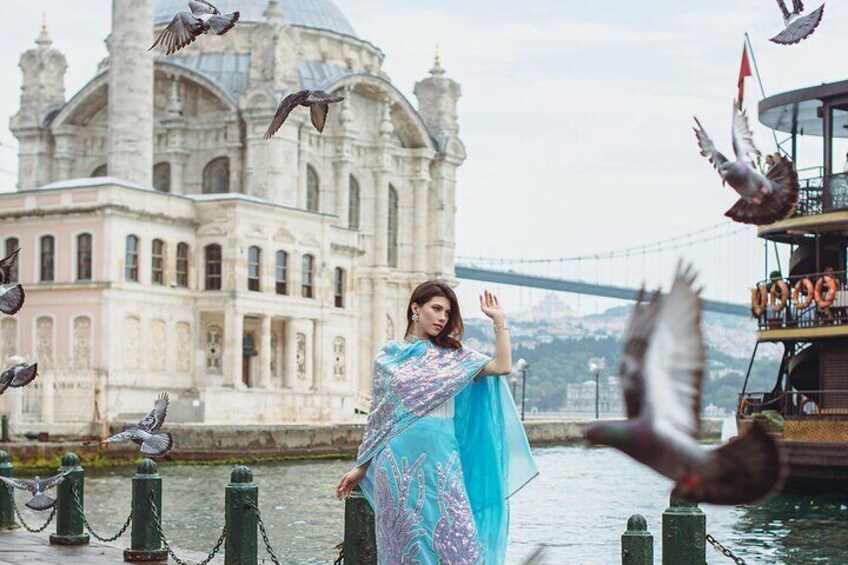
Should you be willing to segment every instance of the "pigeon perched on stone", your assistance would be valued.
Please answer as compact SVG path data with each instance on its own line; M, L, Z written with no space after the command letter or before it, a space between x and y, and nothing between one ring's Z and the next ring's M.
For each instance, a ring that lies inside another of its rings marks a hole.
M311 118L312 123L319 133L323 132L330 103L336 103L344 100L344 96L335 96L321 90L303 90L287 95L280 103L264 137L268 140L278 131L289 115L298 105L310 108Z
M29 365L21 361L11 367L0 373L0 394L4 393L10 387L15 388L22 387L28 384L34 380L38 374L37 369L37 362Z
M777 0L778 5L782 13L785 29L769 40L773 42L784 45L796 44L805 39L813 33L820 23L823 16L824 3L817 9L802 17L804 9L802 0L792 0L793 4L793 9L790 13L785 4L785 0Z
M606 422L593 425L586 432L587 439L592 443L612 446L676 482L675 494L690 501L730 505L750 503L765 498L781 487L786 469L782 451L763 426L757 424L737 438L715 449L699 445L701 388L705 370L705 348L700 326L701 310L699 292L693 288L695 277L691 267L679 267L672 286L666 297L653 296L647 304L640 300L635 309L625 334L625 344L619 372L623 388L628 419L623 422Z
M166 417L169 398L168 393L161 393L158 397L153 408L136 426L132 426L100 442L102 445L130 440L141 446L140 452L145 455L153 457L162 457L171 451L173 444L173 439L170 433L158 433Z
M222 35L232 29L240 17L240 12L236 11L230 14L222 14L216 7L206 0L189 0L190 11L184 11L178 12L169 25L162 31L148 51L155 48L166 55L170 55L194 42L199 35L206 34L210 29L218 35Z
M734 101L734 113L732 133L733 147L736 159L732 161L716 150L715 145L696 118L697 127L693 128L703 156L708 158L719 173L724 183L728 184L742 197L724 214L737 222L758 225L768 224L784 219L793 213L798 202L799 188L798 176L790 160L782 155L764 176L753 166L752 159L761 154L754 144L746 113L738 110Z
M77 469L77 467L73 467L46 479L42 479L37 475L31 480L12 478L0 476L0 479L9 486L30 492L34 495L24 504L29 508L34 510L41 511L51 508L55 505L56 499L45 494L45 491L53 488L60 484L68 474Z
M12 273L16 266L18 255L20 248L18 248L0 261L0 284L8 284L12 282Z
M3 314L12 315L17 313L23 305L25 300L25 293L22 286L19 284L15 284L11 286L4 286L0 285L0 310Z

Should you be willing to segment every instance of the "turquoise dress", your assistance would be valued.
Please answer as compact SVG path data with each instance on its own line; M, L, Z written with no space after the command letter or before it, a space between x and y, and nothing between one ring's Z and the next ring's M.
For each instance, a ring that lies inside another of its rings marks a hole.
M455 350L438 347L427 339L410 343L389 342L375 359L372 405L356 465L371 461L361 487L375 513L378 564L383 565L499 565L505 562L509 518L507 498L539 473L505 381L499 377L476 378L491 358L468 349Z

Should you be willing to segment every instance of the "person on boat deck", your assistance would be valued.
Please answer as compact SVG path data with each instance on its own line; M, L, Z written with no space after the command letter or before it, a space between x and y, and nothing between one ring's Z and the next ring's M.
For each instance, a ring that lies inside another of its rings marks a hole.
M505 379L499 376L511 373L511 347L505 315L496 296L486 290L480 297L480 310L492 320L495 343L495 359L464 347L460 340L464 329L455 292L443 281L429 280L420 285L412 292L407 309L408 324L404 341L385 343L373 362L371 407L355 467L343 476L336 487L336 498L345 499L358 484L374 510L378 561L380 565L416 564L421 565L455 564L502 565L505 560L509 521L508 498L539 473Z

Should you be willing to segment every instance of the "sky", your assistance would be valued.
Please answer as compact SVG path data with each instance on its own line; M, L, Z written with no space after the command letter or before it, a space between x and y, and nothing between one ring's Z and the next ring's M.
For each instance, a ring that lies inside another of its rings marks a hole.
M763 243L751 228L740 231L722 214L736 200L698 150L691 127L696 114L722 151L729 152L731 113L745 32L749 33L767 95L847 78L840 55L848 44L843 32L848 16L846 3L828 2L823 23L810 39L789 48L767 42L783 25L774 1L713 0L706 2L607 0L592 3L564 0L509 2L502 0L335 0L360 36L378 46L386 55L384 68L396 86L413 101L414 81L427 77L437 43L447 75L461 84L460 134L469 154L458 175L457 255L465 257L547 258L588 255L646 244L705 229L735 235L664 254L617 261L542 268L539 273L630 286L668 284L678 256L684 255L701 269L706 296L737 302L747 301L747 289L763 272ZM54 45L67 56L66 98L76 92L92 75L106 53L110 0L30 0L16 4L15 26L9 26L2 38L3 52L13 55L0 59L0 122L0 187L12 188L16 163L7 119L18 109L21 78L17 55L34 45L44 13ZM749 78L745 87L757 144L764 153L775 149L771 131L756 122L757 83ZM527 307L545 293L495 286L509 311ZM820 138L801 139L799 167L821 165ZM476 315L475 297L483 285L462 281L458 290L466 317ZM562 294L568 304L584 313L602 309L613 302ZM835 155L845 154L846 144L838 144Z

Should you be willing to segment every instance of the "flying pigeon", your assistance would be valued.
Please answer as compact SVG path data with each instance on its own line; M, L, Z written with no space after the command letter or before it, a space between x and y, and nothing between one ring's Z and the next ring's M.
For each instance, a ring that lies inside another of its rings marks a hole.
M240 17L240 12L236 11L230 14L223 15L216 7L206 0L189 0L190 12L186 11L178 12L169 25L162 31L148 51L155 48L166 55L170 55L194 42L199 35L206 34L210 29L218 35L222 35L232 29Z
M20 248L18 248L0 261L0 284L8 284L12 282L12 271L16 266L18 255Z
M19 284L15 284L11 286L4 286L0 285L0 311L4 314L11 315L15 314L20 310L24 303L25 297L25 293L22 286Z
M10 487L21 489L32 493L34 495L24 504L29 508L34 510L41 511L51 508L55 505L56 499L45 494L45 491L55 487L61 483L67 475L79 467L73 467L53 476L42 480L38 475L31 480L12 478L0 476L0 479Z
M21 361L8 369L0 373L0 394L4 393L10 387L15 388L22 387L28 384L34 380L38 374L37 369L37 362L29 365Z
M158 397L152 410L136 425L131 427L100 442L101 445L130 440L141 446L140 452L145 455L156 457L162 457L171 451L173 444L173 439L170 433L158 433L160 428L166 417L169 400L168 394L163 392Z
M298 105L310 108L311 118L312 123L319 133L323 132L330 103L336 103L345 99L341 96L335 96L321 90L303 90L287 95L280 103L264 137L268 140L278 131L289 115Z
M782 13L785 29L769 40L775 43L785 45L795 44L805 39L813 33L820 23L823 16L824 3L817 9L804 16L801 15L804 9L802 0L792 0L793 4L793 11L790 13L785 4L785 0L777 0L778 5Z
M691 267L679 267L669 293L662 299L656 294L646 303L640 299L634 311L624 337L625 344L619 371L623 389L628 420L621 422L598 423L587 429L586 436L591 443L612 446L676 482L675 494L690 501L729 505L750 503L767 497L781 487L786 467L780 447L759 422L746 433L715 449L698 444L700 402L705 363L705 348L700 326L701 310L699 292L693 288L695 277Z
M746 113L738 110L734 101L734 113L732 133L733 147L736 160L732 161L716 150L715 146L696 117L697 128L693 128L703 156L708 158L719 173L724 183L729 184L741 197L725 214L736 222L759 225L769 224L787 217L793 213L798 202L799 188L798 176L790 160L782 155L764 176L753 165L751 160L761 152L754 145Z

